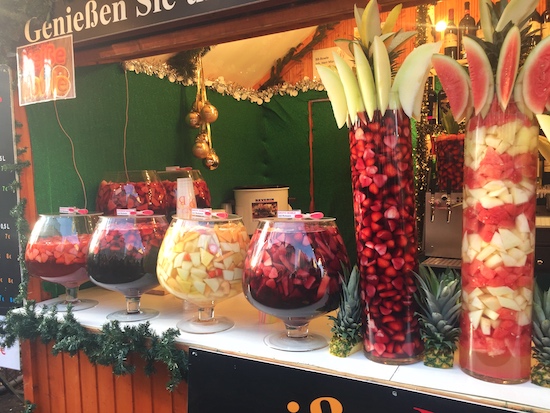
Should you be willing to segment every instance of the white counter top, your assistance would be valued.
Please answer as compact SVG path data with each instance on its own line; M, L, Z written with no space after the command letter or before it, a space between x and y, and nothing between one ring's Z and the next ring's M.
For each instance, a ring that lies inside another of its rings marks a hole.
M367 359L362 352L358 352L347 358L340 358L330 355L327 348L309 352L287 352L271 349L264 344L263 339L268 333L285 328L280 321L269 324L260 324L258 320L258 311L247 302L242 294L219 304L216 308L216 314L230 318L235 322L235 326L229 330L213 334L192 334L182 332L177 341L185 345L216 352L315 371L370 382L375 382L418 391L519 411L546 412L550 411L550 390L528 383L512 385L493 384L476 379L463 373L457 365L452 369L439 369L426 367L420 362L412 365L400 366L385 365L373 362ZM98 329L107 322L106 314L125 308L125 300L123 295L99 288L91 288L80 291L81 298L93 298L99 301L99 305L91 309L74 312L75 316L80 323L91 329ZM142 308L154 308L160 311L160 315L149 320L151 329L160 334L168 328L176 328L176 323L184 318L190 318L194 313L183 311L183 302L170 295L159 296L146 294L142 299ZM310 330L330 338L330 328L332 324L324 315L311 322Z

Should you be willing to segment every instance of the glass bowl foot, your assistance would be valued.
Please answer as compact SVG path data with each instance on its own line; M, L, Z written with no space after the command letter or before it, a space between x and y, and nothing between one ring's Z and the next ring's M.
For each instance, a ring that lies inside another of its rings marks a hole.
M159 315L159 311L157 310L145 308L141 308L139 312L130 313L125 310L121 310L108 314L106 318L109 320L114 320L124 322L134 322L147 320L155 317Z
M320 349L328 346L328 341L324 336L313 333L309 333L305 336L301 337L289 337L286 332L279 332L268 335L264 338L264 342L267 346L277 350L295 352L302 352Z
M98 301L91 299L77 299L77 301L73 301L69 302L63 299L60 299L46 305L50 308L55 307L57 312L67 312L70 306L73 311L80 311L92 308L98 305Z
M187 320L183 320L177 323L177 327L182 331L189 333L198 334L206 334L215 333L227 330L234 326L234 322L226 317L218 317L207 320L200 321L198 317L194 317Z

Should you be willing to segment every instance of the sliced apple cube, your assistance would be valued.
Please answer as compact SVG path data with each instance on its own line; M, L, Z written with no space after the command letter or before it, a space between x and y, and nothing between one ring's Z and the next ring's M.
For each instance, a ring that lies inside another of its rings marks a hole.
M180 267L181 268L176 268L178 277L182 279L182 280L186 280L189 278L190 274L190 269Z
M500 228L499 230L502 240L503 243L503 247L507 250L511 249L512 248L520 246L522 244L522 240L515 234L510 230L505 228Z
M206 267L208 267L214 258L214 255L209 252L206 250L201 248L200 251L200 262Z
M220 285L220 282L218 278L206 278L205 280L204 278L204 283L209 286L212 291L215 292L217 291Z
M514 311L521 311L521 307L518 305L514 299L502 296L496 296L499 301L502 307L504 307Z
M491 320L497 320L499 317L499 313L488 308L485 308L483 311L483 315Z
M484 308L484 305L478 296L475 296L472 301L468 303L468 309L471 311L479 310Z
M515 221L515 225L518 231L523 233L527 233L531 232L528 220L524 213L520 213L516 218Z
M206 278L207 277L207 273L205 269L203 268L197 268L193 267L190 271L190 275L197 278L202 279Z
M233 271L234 271L234 280L241 280L243 277L243 269L239 267L235 267Z
M235 274L234 270L228 270L224 269L223 272L223 276L224 280L231 281L234 279L235 275Z
M489 287L486 287L487 291L492 295L496 297L499 296L513 296L514 292L514 290L507 286L503 286L495 287L487 286Z
M500 303L496 297L492 295L488 294L481 296L480 299L483 304L486 308L496 312L497 311L502 307Z
M199 267L201 264L201 256L200 252L196 251L194 252L189 253L189 254L190 257L194 267Z
M479 253L476 258L481 261L484 261L493 254L496 250L497 249L493 246L489 244L490 245L485 246Z
M477 329L480 323L481 318L482 320L483 310L477 310L473 311L467 312L471 323L474 329Z
M491 325L491 320L485 317L481 317L479 325L483 334L486 335L490 335L492 326Z
M204 282L200 281L194 281L193 283L193 287L200 293L204 295L205 291L206 285Z

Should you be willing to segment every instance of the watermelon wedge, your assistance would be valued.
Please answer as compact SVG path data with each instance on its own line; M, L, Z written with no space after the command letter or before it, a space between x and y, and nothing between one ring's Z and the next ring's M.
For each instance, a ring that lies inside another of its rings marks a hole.
M513 26L509 31L506 36L500 51L496 76L496 88L498 100L503 110L506 110L513 91L514 85L518 71L520 58L521 40L520 30L517 26Z
M525 103L530 110L536 114L540 114L544 112L546 104L550 97L550 37L547 37L537 44L526 59L522 69L523 75L523 95Z
M474 109L476 116L482 111L486 105L490 105L494 91L494 82L492 69L487 55L481 46L477 41L467 37L463 37L463 43L467 57L470 75Z
M432 58L432 63L448 98L452 114L456 121L459 123L469 110L470 105L471 91L470 79L464 67L458 63L455 59L445 55L434 55Z

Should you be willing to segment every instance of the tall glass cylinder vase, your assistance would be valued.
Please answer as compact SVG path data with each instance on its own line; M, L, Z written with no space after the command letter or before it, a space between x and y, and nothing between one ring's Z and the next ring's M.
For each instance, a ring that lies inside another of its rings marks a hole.
M354 211L358 261L361 277L360 286L363 305L363 326L364 349L366 357L374 361L387 364L409 364L419 361L423 348L415 312L417 308L413 295L416 290L413 271L418 268L415 196L410 119L400 110L388 110L383 114L376 110L372 121L360 122L350 129L350 153Z
M514 102L510 102L504 111L501 107L495 94L488 112L473 116L468 122L465 143L464 198L463 221L462 269L463 311L461 319L460 356L460 366L467 374L486 381L501 383L520 383L528 380L530 372L531 348L531 317L534 268L537 144L539 129L535 120L523 113Z

